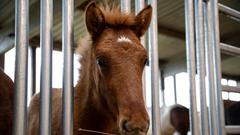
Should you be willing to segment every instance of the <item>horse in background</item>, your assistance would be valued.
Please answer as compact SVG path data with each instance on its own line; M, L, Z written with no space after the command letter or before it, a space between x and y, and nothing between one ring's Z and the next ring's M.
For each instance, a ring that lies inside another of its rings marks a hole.
M8 135L12 135L13 119L13 109L14 111L13 104L13 98L14 84L10 77L6 75L2 69L0 67L0 134Z
M240 101L224 100L224 108L225 120L225 124L228 125L240 125ZM240 135L239 133L237 134L227 134L230 135Z
M160 109L161 111L161 116L160 114L161 120L161 126L160 131L161 135L172 135L175 133L177 133L181 135L187 135L190 126L189 125L189 109L179 104L175 104L170 106L165 106L165 105Z
M238 101L235 101L225 100L224 104L226 104L224 111L225 111L225 124L228 125L240 125L240 101L236 102ZM230 135L240 135L239 133L237 134L227 134Z
M176 105L169 106L165 106L161 108L161 135L172 135L175 133L177 133L181 135L187 135L190 126L189 117L189 109L181 105L175 104ZM228 100L223 100L224 105L225 119L225 124L228 125L240 125L240 102Z
M240 101L234 101L228 100L224 100L224 104L225 116L225 124L228 125L240 125Z
M145 7L144 9L135 16L134 14L121 13L119 9L115 6L99 6L93 2L88 5L86 10L85 17L86 26L90 36L78 45L78 53L83 56L80 61L82 65L80 72L80 78L74 90L74 135L93 135L102 134L127 135L146 135L149 127L149 117L147 113L143 97L142 84L142 75L144 67L148 62L148 58L146 50L140 43L140 38L147 30L151 21L152 9L150 5ZM62 127L62 90L52 90L52 135L60 135ZM39 119L39 111L40 97L38 93L32 98L28 112L28 135L38 135Z

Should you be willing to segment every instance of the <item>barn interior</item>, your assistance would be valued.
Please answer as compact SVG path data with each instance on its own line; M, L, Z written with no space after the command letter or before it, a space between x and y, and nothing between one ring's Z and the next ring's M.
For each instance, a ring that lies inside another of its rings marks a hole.
M158 27L158 44L159 66L163 78L168 76L175 75L182 72L187 72L186 61L186 52L185 27L184 0L159 0L157 5ZM15 46L14 40L15 40L15 0L0 0L0 67L4 68L4 54ZM240 51L240 20L227 15L221 11L219 12L220 34L220 40L221 44L228 44L232 46L237 47L236 51ZM235 54L223 49L221 52L221 63L222 77L226 79L236 80L238 85L236 90L239 90L240 86L240 53ZM40 48L40 0L29 0L29 48ZM76 47L80 38L85 37L86 31L84 20L84 11L86 7L91 0L75 0L74 29L74 47ZM53 50L62 51L62 1L54 0L53 15ZM240 12L240 4L239 0L219 0L219 3L230 7ZM134 1L132 1L132 11L134 11Z

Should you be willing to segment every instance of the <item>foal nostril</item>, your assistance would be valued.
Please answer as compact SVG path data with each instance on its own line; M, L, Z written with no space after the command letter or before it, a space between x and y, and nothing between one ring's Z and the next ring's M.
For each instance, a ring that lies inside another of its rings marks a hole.
M147 122L137 122L133 121L123 120L122 123L122 130L126 132L136 132L134 131L139 132L147 132L149 127L149 123Z
M127 120L123 120L125 121L122 121L122 129L127 132L130 132L131 130L131 128L128 123Z

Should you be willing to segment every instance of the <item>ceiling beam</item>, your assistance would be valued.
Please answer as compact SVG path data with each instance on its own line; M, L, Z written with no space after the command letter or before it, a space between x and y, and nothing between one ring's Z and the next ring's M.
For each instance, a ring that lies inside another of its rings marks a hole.
M40 47L40 37L38 36L33 37L31 40L30 38L29 45L35 47ZM62 51L62 45L61 41L53 41L53 50Z
M14 36L8 36L4 37L0 37L0 54L3 54L14 47Z
M40 47L40 37L38 36L33 37L32 40L31 38L29 42L30 46L36 47ZM60 40L56 40L54 41L53 42L53 50L60 51L62 51L62 42ZM77 44L74 44L74 48L76 48Z
M231 75L225 74L223 72L222 77L222 78L235 80L238 81L240 81L240 76L235 75Z
M13 34L14 32L15 27L14 22L12 22L7 25L3 27L4 26L1 26L0 31L0 37L4 37L10 35L8 34Z

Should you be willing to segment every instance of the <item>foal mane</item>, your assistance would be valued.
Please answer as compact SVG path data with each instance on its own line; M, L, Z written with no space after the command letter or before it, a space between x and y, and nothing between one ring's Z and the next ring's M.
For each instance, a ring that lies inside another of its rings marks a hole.
M136 22L135 15L133 13L121 12L121 11L118 5L114 4L107 5L101 4L99 7L101 10L105 18L105 22L106 26L112 26L114 29L114 27L118 28L120 26L126 26L124 27L132 26L137 23Z
M119 7L116 3L107 4L107 2L103 3L99 3L98 6L101 10L104 16L105 22L105 26L111 26L111 28L128 27L130 27L137 23L136 22L135 15L132 13L127 13L121 12L120 8ZM80 39L76 49L76 52L81 55L84 56L84 53L91 48L91 47L93 43L91 35L88 32L84 37Z

